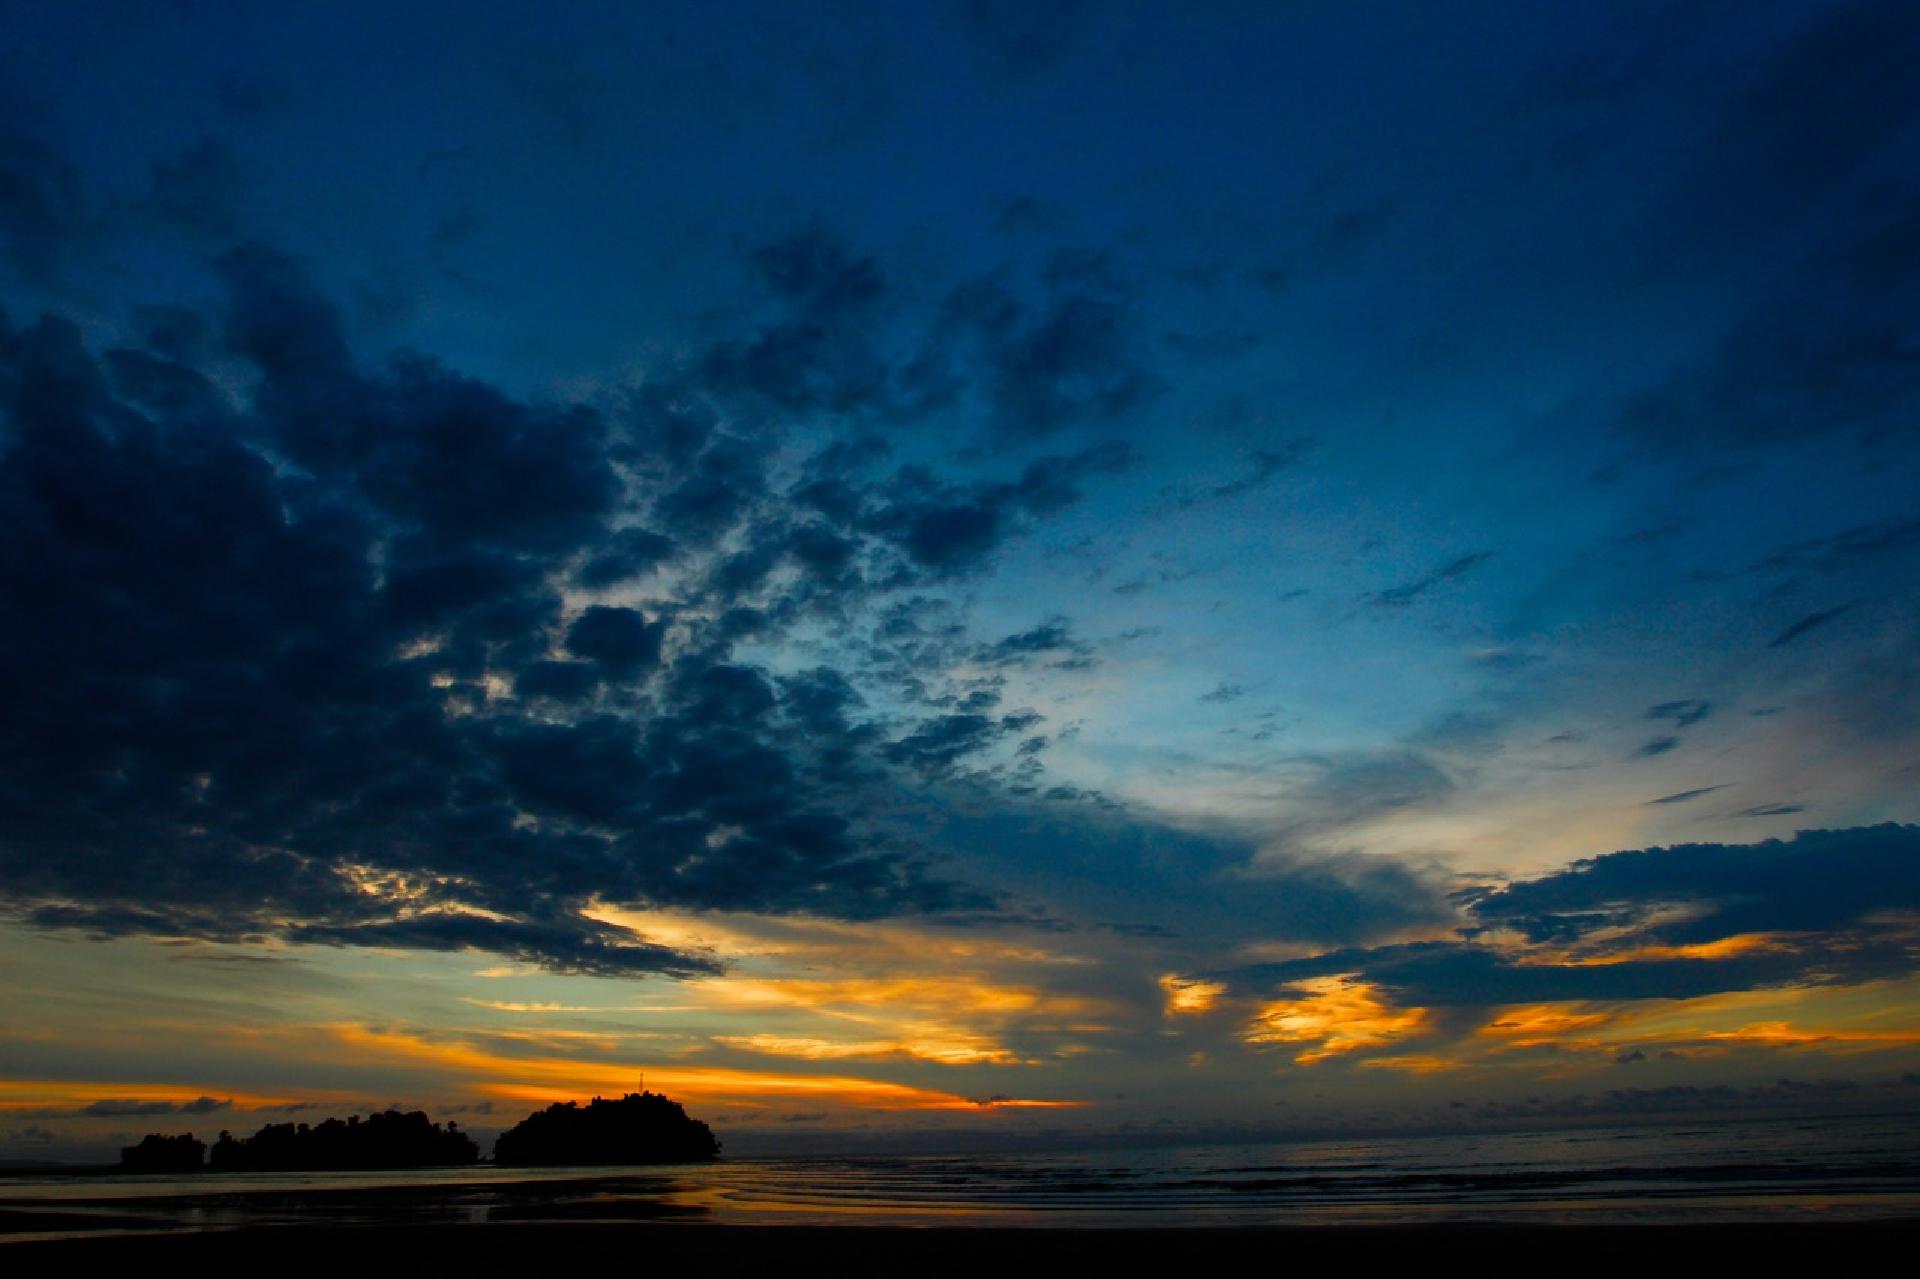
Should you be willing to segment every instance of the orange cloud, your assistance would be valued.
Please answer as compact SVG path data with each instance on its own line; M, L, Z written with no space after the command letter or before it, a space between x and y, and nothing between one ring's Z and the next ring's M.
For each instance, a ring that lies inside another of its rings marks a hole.
M1646 944L1598 953L1580 953L1540 950L1522 956L1520 962L1528 965L1549 964L1559 966L1609 966L1631 962L1649 962L1679 960L1718 961L1761 953L1783 953L1798 950L1799 946L1786 934L1760 932L1734 935L1709 942L1678 945Z
M1478 1030L1474 1038L1451 1051L1462 1061L1533 1047L1610 1058L1628 1047L1691 1056L1722 1056L1744 1049L1809 1049L1839 1053L1862 1052L1920 1044L1914 998L1916 983L1867 983L1852 987L1797 987L1721 993L1684 1000L1659 1000L1600 1007L1575 1002L1509 1006ZM1737 940L1742 947L1776 944L1761 933Z
M1100 1009L1094 1001L1050 994L1031 987L999 985L968 975L958 975L836 980L726 977L688 983L694 992L714 1005L798 1008L866 1019L886 1009L932 1012L949 1016L967 1013L998 1015L1032 1014L1082 1016Z
M1449 1072L1465 1068L1465 1062L1435 1054L1407 1054L1403 1055L1375 1057L1364 1060L1357 1064L1363 1068L1392 1070L1415 1075L1427 1075Z
M0 1079L0 1112L79 1107L105 1100L185 1104L210 1096L230 1102L236 1109L276 1109L312 1100L344 1098L349 1094L307 1092L299 1098L239 1092L213 1085L187 1087L168 1084L48 1080Z
M1181 977L1172 973L1161 976L1158 983L1165 994L1165 1011L1167 1015L1187 1015L1203 1013L1211 1009L1227 991L1225 984Z
M1828 1044L1865 1046L1869 1047L1920 1044L1920 1031L1814 1030L1800 1029L1785 1021L1754 1022L1734 1030L1704 1033L1699 1037L1712 1041L1761 1045L1775 1047L1803 1047Z
M1378 987L1349 975L1311 979L1292 983L1289 988L1300 992L1299 997L1264 1004L1243 1037L1248 1044L1295 1043L1316 1045L1294 1057L1297 1064L1309 1065L1335 1057L1389 1044L1415 1034L1427 1025L1427 1009L1390 1007L1380 996Z
M864 921L858 923L793 917L774 918L725 912L686 913L668 910L634 910L599 902L583 913L628 930L644 939L682 949L697 949L734 957L803 956L814 965L869 971L934 966L978 966L984 964L1077 965L1089 962L1086 958L1003 937Z
M763 1034L713 1037L713 1042L742 1051L810 1060L828 1060L862 1058L909 1058L949 1065L995 1064L1000 1065L1031 1064L1004 1047L984 1038L936 1033L927 1037L895 1040L838 1041L798 1036Z
M358 1056L420 1066L466 1078L473 1089L481 1094L537 1102L621 1094L642 1086L670 1091L678 1100L720 1102L799 1096L864 1109L897 1110L968 1110L980 1108L980 1103L959 1095L887 1081L835 1075L793 1074L698 1066L616 1065L601 1061L554 1057L505 1057L463 1042L435 1042L416 1035L349 1024L329 1028L336 1039ZM1078 1102L996 1097L994 1106L1076 1106Z
M1510 1007L1502 1011L1497 1019L1481 1027L1478 1032L1479 1036L1510 1040L1515 1046L1530 1047L1562 1040L1577 1032L1595 1030L1616 1020L1616 1014L1604 1011L1575 1011L1566 1005L1538 1004Z

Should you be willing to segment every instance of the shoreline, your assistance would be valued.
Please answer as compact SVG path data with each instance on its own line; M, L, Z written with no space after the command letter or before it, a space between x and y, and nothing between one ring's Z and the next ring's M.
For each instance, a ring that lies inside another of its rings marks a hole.
M1165 1232L1185 1237L1284 1233L1325 1234L1499 1232L1504 1236L1539 1231L1561 1240L1580 1233L1743 1232L1760 1228L1795 1231L1910 1229L1920 1224L1920 1192L1905 1165L1897 1182L1871 1178L1827 1185L1775 1183L1747 1167L1739 1185L1648 1186L1625 1194L1575 1182L1545 1196L1504 1193L1437 1198L1405 1197L1260 1195L1271 1168L1222 1170L1211 1176L1186 1176L1164 1188L1173 1198L1073 1197L1087 1186L1064 1184L1060 1196L1006 1194L1003 1186L975 1194L919 1195L882 1187L870 1197L790 1184L717 1183L694 1176L703 1164L538 1170L476 1167L426 1170L418 1180L396 1181L374 1174L328 1172L299 1177L242 1174L153 1176L110 1188L85 1177L11 1193L0 1180L0 1253L28 1244L54 1246L129 1237L147 1240L234 1235L294 1238L311 1230L406 1238L407 1247L428 1232L489 1226L499 1230L600 1232L647 1226L694 1226L701 1235L738 1230L771 1231L884 1233L1148 1238ZM1311 1167L1302 1180L1323 1189ZM1236 1182L1227 1172L1260 1175Z
M1197 1264L1429 1265L1446 1255L1497 1274L1551 1264L1575 1270L1630 1264L1762 1265L1831 1264L1837 1249L1908 1248L1920 1240L1920 1218L1850 1222L1819 1221L1694 1224L1413 1224L1250 1227L1167 1226L1046 1230L986 1226L909 1228L870 1225L560 1224L285 1226L163 1234L120 1234L56 1240L18 1240L0 1246L13 1273L30 1274L79 1265L269 1266L281 1273L441 1274L625 1262L648 1267L685 1265L704 1275L759 1274L800 1263L839 1275L978 1274L984 1267L1014 1268L1017 1273L1160 1270Z

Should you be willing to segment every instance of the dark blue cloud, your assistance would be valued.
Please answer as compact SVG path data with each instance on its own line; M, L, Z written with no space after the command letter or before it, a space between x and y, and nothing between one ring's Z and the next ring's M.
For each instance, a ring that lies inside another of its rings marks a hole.
M7 637L0 805L0 888L33 923L93 931L495 951L569 971L691 973L712 962L637 941L580 913L590 899L847 915L988 910L995 898L933 874L915 851L861 817L861 790L895 769L942 774L1038 717L958 711L883 733L846 680L830 669L778 678L725 656L738 619L753 614L761 628L868 590L859 561L892 555L896 575L955 572L1077 496L1075 482L1117 464L1106 450L1029 463L1016 481L955 485L907 477L860 490L842 523L776 506L753 448L712 428L690 444L581 407L529 404L404 353L369 372L353 352L340 317L288 257L253 247L227 256L226 347L259 375L251 400L236 407L191 364L196 327L174 312L149 332L188 335L95 357L63 321L0 330L5 452L0 457L0 584L10 609L37 622ZM562 582L618 585L745 526L747 550L707 553L702 589L725 600L767 591L775 565L798 568L792 588L689 624L686 646L669 646L671 604L566 606ZM795 250L767 267L781 289L823 303L863 288L844 266ZM989 529L957 537L939 510L983 511ZM615 522L647 494L660 533ZM404 895L363 891L367 879L409 885Z
M25 133L0 129L0 245L14 271L30 284L49 281L76 240L83 234L88 214L84 185L76 166L55 150Z
M1085 0L1035 0L1031 3L1020 3L1015 0L955 0L955 17L971 38L983 70L996 77L1019 79L1046 72L1071 51L1096 8Z
M1081 484L1087 477L1124 471L1135 459L1130 449L1104 444L1064 456L1044 457L1028 465L1016 481L960 484L943 480L921 467L902 468L880 492L880 500L863 519L864 526L893 540L916 568L936 579L968 573L983 567L1003 544L1042 518L1077 502Z
M1213 689L1199 698L1202 703L1218 705L1229 703L1237 700L1245 695L1246 689L1240 685L1226 682L1222 682Z
M646 574L669 560L676 552L676 543L665 535L643 528L625 528L613 534L590 553L578 572L579 584L590 589L602 589L615 586Z
M1831 571L1845 567L1851 561L1874 558L1920 546L1920 518L1857 524L1830 535L1799 541L1778 548L1759 561L1756 567L1765 571L1781 571L1802 568Z
M977 754L1002 737L1015 736L1032 728L1038 721L1038 716L1018 715L999 717L976 713L964 712L936 717L923 723L912 733L888 745L886 753L890 759L928 773L941 773L962 759Z
M876 413L890 409L895 377L876 326L889 287L874 259L853 255L832 233L817 228L758 247L749 254L753 269L773 301L776 316L748 337L718 340L704 354L697 370L703 382L719 394L751 396L787 412Z
M151 168L150 197L156 215L178 226L219 237L230 236L240 226L239 204L247 184L232 149L220 138L204 137L156 160Z
M1703 942L1751 932L1833 932L1849 927L1874 911L1920 907L1920 827L1890 824L1852 829L1803 831L1790 840L1771 840L1755 845L1693 844L1613 853L1576 863L1564 872L1515 883L1472 903L1471 914L1483 923L1519 923L1531 926L1572 918L1596 918L1595 911L1646 919L1661 907L1687 907L1693 917L1657 928L1658 935L1676 941Z
M1842 605L1807 614L1784 629L1769 642L1768 647L1773 648L1783 647L1794 642L1809 633L1831 622L1849 611L1853 605Z
M566 647L575 655L599 663L612 677L629 678L647 672L660 661L664 628L662 623L648 620L638 609L595 605L588 608L573 622L566 635Z
M1378 605L1394 608L1405 608L1437 586L1466 576L1491 557L1493 552L1487 551L1463 555L1414 580L1375 592L1369 598Z
M1691 139L1688 168L1669 201L1656 206L1654 236L1668 253L1745 257L1778 236L1801 245L1785 269L1748 283L1746 311L1708 352L1634 399L1625 415L1630 428L1663 447L1766 446L1819 435L1871 441L1910 432L1920 365L1906 340L1906 303L1917 282L1911 175L1920 152L1920 109L1905 84L1920 47L1920 16L1898 0L1814 6L1762 64L1734 72L1718 117Z
M934 340L943 356L960 346L979 362L977 372L966 380L983 388L980 405L992 434L1003 440L1025 439L1084 424L1097 426L1117 422L1152 399L1161 388L1138 336L1130 290L1111 278L1056 273L1037 300L1024 297L1007 281L993 276L975 280L956 288L946 300Z
M1532 769L1534 746L1619 731L1590 717L1664 700L1583 777L1630 768L1652 824L1904 812L1906 587L1920 535L1913 516L1915 16L1892 0L1697 12L1524 12L1476 25L1412 5L1361 23L1332 5L1235 12L961 3L822 24L751 4L741 20L585 6L558 36L534 14L465 22L455 58L423 81L405 51L442 40L448 14L410 6L377 49L323 20L290 52L276 32L130 12L113 42L56 5L19 24L0 105L0 602L26 623L0 639L0 891L24 918L95 932L483 948L582 971L697 971L702 962L607 932L583 912L596 900L865 916L1018 910L973 880L1122 920L1152 905L1182 938L1299 937L1342 947L1454 920L1438 871L1317 854L1364 844L1368 823L1441 805L1466 811L1488 785L1565 786L1574 751ZM1741 812L1649 780L1713 713L1713 746L1749 763ZM1470 922L1575 946L1650 917L1631 900ZM1175 835L1116 798L1227 778L1181 810L1212 833ZM1826 761L1809 782L1765 775L1788 739ZM1248 688L1287 716L1228 725L1215 707ZM1131 644L1111 680L1056 679L1105 657L1106 634ZM966 873L914 841L965 851Z
M1220 974L1243 987L1268 988L1317 977L1355 973L1408 1005L1473 1008L1536 1002L1683 999L1763 987L1856 983L1909 975L1915 961L1902 930L1879 919L1884 913L1920 910L1920 827L1890 825L1802 832L1791 840L1746 845L1698 844L1618 852L1578 862L1563 871L1457 894L1472 922L1458 939L1336 950L1305 959L1239 968ZM1489 929L1510 930L1534 944L1624 946L1702 944L1752 932L1797 935L1800 944L1750 950L1715 958L1619 958L1600 964L1559 961L1491 945L1482 938Z
M1858 185L1886 153L1901 146L1920 112L1906 84L1913 59L1920 54L1920 17L1899 0L1858 0L1807 9L1804 22L1771 56L1736 83L1711 127L1698 141L1697 166L1683 190L1688 209L1668 215L1706 236L1746 233L1755 227L1813 212L1837 191L1858 194Z
M1714 711L1711 703L1701 699L1683 699L1656 704L1647 710L1646 718L1669 721L1679 728L1689 727L1707 718Z
M1469 942L1429 942L1364 950L1335 951L1312 959L1235 971L1236 981L1281 983L1352 972L1388 991L1396 1002L1410 1005L1471 1008L1540 1002L1681 999L1807 980L1811 967L1802 956L1773 955L1723 960L1650 960L1591 965L1529 963ZM1855 978L1886 975L1890 955L1882 953L1876 965L1864 956L1849 965Z

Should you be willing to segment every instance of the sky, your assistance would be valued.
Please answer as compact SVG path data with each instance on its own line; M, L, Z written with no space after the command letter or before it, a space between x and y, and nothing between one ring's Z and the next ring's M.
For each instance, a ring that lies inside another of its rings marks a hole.
M1920 1107L1920 644L1920 10L1906 3L1240 3L53 4L0 2L0 1110L0 1159L94 1158L146 1131L233 1128L405 1103L488 1133L548 1101L652 1087L681 1099L737 1152L1200 1139Z

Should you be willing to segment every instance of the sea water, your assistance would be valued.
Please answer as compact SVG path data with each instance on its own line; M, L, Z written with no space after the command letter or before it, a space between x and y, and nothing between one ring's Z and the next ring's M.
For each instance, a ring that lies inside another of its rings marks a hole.
M41 1176L0 1178L0 1239L112 1230L224 1229L275 1224L647 1220L684 1223L1072 1226L1273 1226L1434 1222L1625 1223L1920 1217L1920 1115L1826 1120L1720 1121L1561 1131L1298 1140L1276 1143L992 1154L930 1154L748 1159L627 1170L474 1168L368 1173Z

